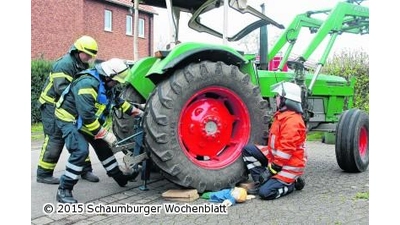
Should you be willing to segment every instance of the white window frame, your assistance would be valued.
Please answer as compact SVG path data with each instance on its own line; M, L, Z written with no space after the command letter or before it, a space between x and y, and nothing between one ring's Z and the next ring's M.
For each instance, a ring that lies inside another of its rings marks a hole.
M106 31L110 31L111 33L112 29L112 12L113 11L105 9L107 10L104 11L104 30Z
M138 37L145 38L145 20L141 18L139 18L138 23Z
M133 24L132 26L133 22L132 17L131 15L127 15L126 18L126 35L132 36L133 34Z

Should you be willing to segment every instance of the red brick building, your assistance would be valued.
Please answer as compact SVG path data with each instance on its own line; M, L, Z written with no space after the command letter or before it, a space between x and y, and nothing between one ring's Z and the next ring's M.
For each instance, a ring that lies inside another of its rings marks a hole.
M83 35L88 35L94 37L100 47L96 58L106 60L113 57L117 57L129 60L133 60L134 51L133 46L133 29L134 17L131 0L31 0L31 59L36 59L42 57L48 60L53 60L58 58L65 54L76 39ZM139 35L138 39L139 53L139 58L145 57L153 54L153 33L154 15L157 12L152 7L140 5L139 10Z

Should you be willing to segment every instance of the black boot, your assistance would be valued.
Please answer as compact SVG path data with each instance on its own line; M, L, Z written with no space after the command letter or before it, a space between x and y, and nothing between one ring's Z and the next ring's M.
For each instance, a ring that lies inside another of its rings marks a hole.
M140 171L141 170L136 170L138 171L135 171L131 174L123 174L120 170L117 174L113 175L112 174L113 179L117 182L120 187L124 187L128 182L129 181L134 181L137 176L139 175Z
M54 177L53 174L54 170L45 169L39 166L38 165L37 172L37 179L36 179L38 183L53 184L59 184L60 182L59 178Z
M86 172L84 172L81 176L81 178L87 180L91 182L99 182L99 178L90 171Z
M73 198L72 194L72 190L67 189L63 189L59 188L57 191L56 200L61 203L77 203L77 200Z
M114 175L113 178L118 184L120 187L124 187L128 182L128 179L126 179L125 175L121 174L122 175Z
M58 178L51 176L37 176L37 181L38 183L53 184L59 184L60 182L59 178Z
M247 193L253 195L257 195L259 193L259 189L261 185L260 182L254 182L248 187L247 192Z
M300 177L298 177L295 182L295 189L297 190L301 190L303 189L305 185L305 181L304 178Z

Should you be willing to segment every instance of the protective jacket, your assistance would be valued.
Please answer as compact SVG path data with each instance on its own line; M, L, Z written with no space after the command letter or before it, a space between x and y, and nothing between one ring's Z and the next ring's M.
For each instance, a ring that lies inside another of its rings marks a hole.
M96 69L88 69L77 74L77 79L73 81L69 87L65 90L57 103L55 114L57 118L63 121L76 123L80 130L88 134L93 136L97 134L103 125L105 126L106 120L110 113L111 107L121 108L123 113L130 114L133 108L131 104L123 100L116 100L116 97L112 91L106 89L104 81Z
M307 161L307 155L305 147L306 137L306 129L305 124L302 118L302 115L293 111L288 110L283 112L277 111L274 115L274 120L270 130L268 142L268 152L263 152L266 156L269 162L283 168L275 175L273 177L287 184L290 184L294 182L296 178L304 173L304 169Z
M44 135L44 141L40 155L37 172L38 177L45 177L52 176L57 163L59 159L65 143L61 130L56 126L55 111L55 105L61 94L73 79L76 73L88 68L89 64L81 62L78 56L78 51L73 45L67 54L57 60L53 65L48 77L45 82L40 96L38 100L40 108L43 126ZM92 171L92 169L89 157L88 157L85 163L86 163L84 171Z
M60 58L55 62L49 75L46 80L40 96L39 101L40 105L47 103L54 105L58 100L61 94L65 89L72 81L74 77L78 72L89 68L89 64L81 62L76 56L77 49L73 45L67 54Z

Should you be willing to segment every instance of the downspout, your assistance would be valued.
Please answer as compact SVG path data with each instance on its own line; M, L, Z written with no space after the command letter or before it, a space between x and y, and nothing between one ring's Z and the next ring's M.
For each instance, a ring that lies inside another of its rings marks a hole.
M139 0L135 0L134 3L134 38L133 42L134 54L134 61L138 60L139 56L138 45L138 29L139 5Z
M151 56L152 54L152 50L153 42L152 44L153 38L151 34L152 34L152 29L153 17L151 16L150 15L154 15L153 14L149 14L149 25L148 34L148 38L149 36L148 41L149 39L148 43L148 56Z

